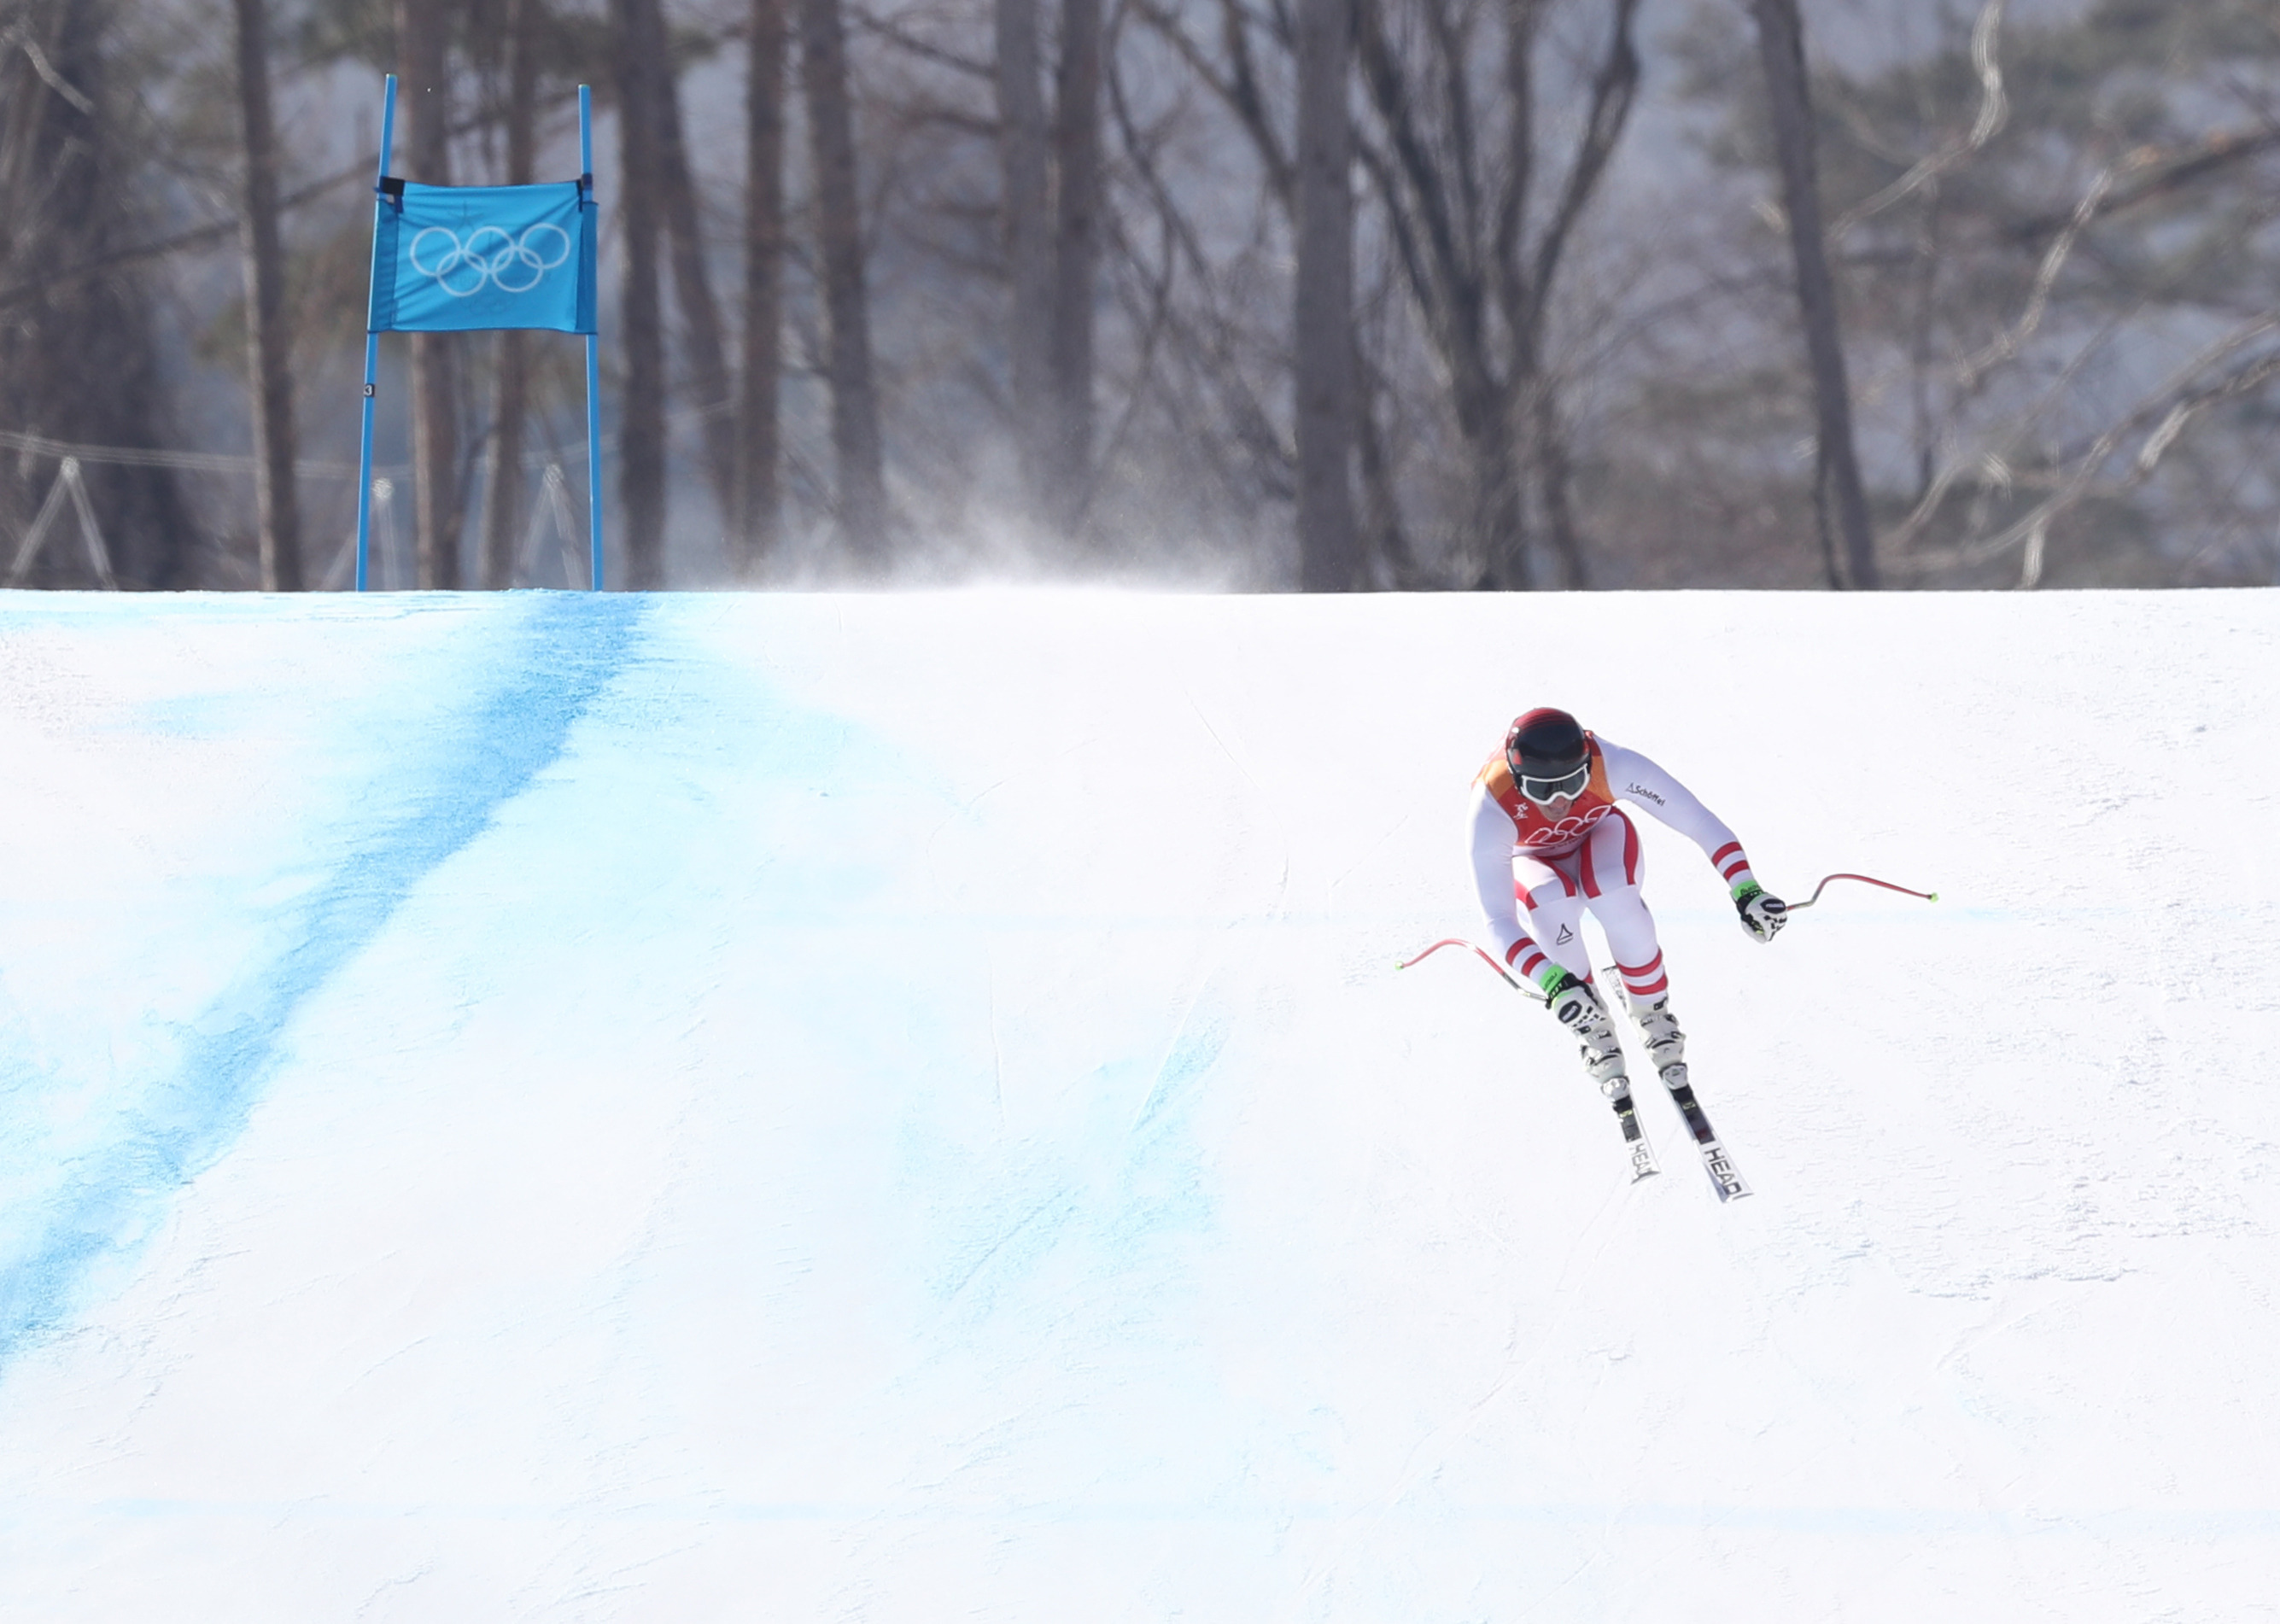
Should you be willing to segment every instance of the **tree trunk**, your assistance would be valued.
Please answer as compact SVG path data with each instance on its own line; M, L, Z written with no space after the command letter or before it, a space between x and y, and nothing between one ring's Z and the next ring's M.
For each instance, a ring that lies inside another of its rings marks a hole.
M1465 437L1474 481L1475 520L1483 572L1475 585L1482 589L1499 591L1534 590L1540 585L1532 566L1524 461L1525 430L1517 399L1508 391L1500 390L1491 408L1477 416Z
M777 546L780 530L780 445L781 309L784 247L784 101L786 24L785 0L751 0L746 96L747 174L742 377L737 414L736 501L731 527L732 550L746 580L754 579L764 569Z
M286 311L285 269L278 207L278 160L271 104L267 48L268 16L266 0L235 0L238 87L245 165L242 241L247 300L250 376L257 404L256 489L261 584L266 591L298 591L303 586L289 327Z
M1038 0L995 0L996 76L1008 280L1005 334L1009 360L1010 415L1020 478L1021 517L1032 527L1050 522L1056 407L1052 363L1057 325L1053 319L1054 261L1048 213L1047 121L1040 80Z
M417 577L422 589L455 589L460 585L459 549L461 496L458 481L455 352L450 334L414 333L410 343ZM404 173L428 185L450 183L448 32L451 9L440 0L399 0L397 15L398 68L407 131Z
M1298 0L1297 25L1298 122L1295 148L1298 184L1294 345L1297 512L1301 588L1309 592L1352 590L1365 586L1356 532L1352 478L1355 398L1352 343L1353 232L1348 97L1352 19L1350 0Z
M679 97L659 0L636 0L650 15L643 26L658 42L655 79L658 174L670 248L675 296L682 319L682 350L702 412L700 434L707 474L725 529L736 497L735 396L729 379L718 305L711 287L697 196L686 150Z
M666 509L664 403L665 378L659 270L658 83L665 71L662 33L654 6L635 0L612 0L615 73L618 81L624 246L621 321L625 375L620 404L620 493L625 521L626 585L632 590L652 590L664 585L664 539Z
M1796 0L1750 0L1757 25L1796 270L1797 286L1816 400L1817 434L1816 509L1827 548L1829 510L1833 507L1850 581L1832 572L1831 585L1872 589L1879 585L1865 496L1855 450L1843 346L1819 196L1814 135L1804 57L1802 20Z
M1056 257L1051 353L1055 420L1045 495L1051 523L1067 533L1079 525L1090 485L1094 427L1095 302L1102 190L1100 150L1102 62L1102 0L1063 0L1061 51L1057 87L1054 141L1057 172Z
M1523 477L1511 390L1490 366L1485 301L1475 296L1449 298L1443 312L1447 335L1436 343L1449 371L1450 408L1464 452L1465 512L1455 574L1455 584L1465 589L1504 591L1529 589Z
M487 485L481 557L480 585L494 591L512 587L525 483L522 459L528 405L529 360L527 335L509 329L498 335L497 373L495 382L492 471ZM537 83L537 21L541 0L507 0L505 19L508 87L505 113L506 179L508 184L529 184L535 178Z
M1544 530L1560 577L1556 584L1562 589L1584 589L1591 585L1587 558L1573 509L1573 467L1557 396L1550 377L1538 371L1529 404L1531 457Z
M1360 516L1369 543L1365 554L1365 569L1370 558L1384 560L1396 590L1415 590L1426 585L1404 527L1394 483L1394 472L1377 428L1358 340L1353 340L1355 396L1353 416L1356 458L1362 493Z
M832 428L837 477L837 518L851 562L859 573L877 573L888 564L882 458L872 363L856 158L842 14L838 0L801 0L803 77L810 125L828 329L827 368L832 397Z

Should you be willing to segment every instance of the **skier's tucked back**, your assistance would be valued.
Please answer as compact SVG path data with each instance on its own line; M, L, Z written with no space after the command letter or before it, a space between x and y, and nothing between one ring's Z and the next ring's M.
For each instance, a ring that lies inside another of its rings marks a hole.
M1637 831L1617 801L1629 801L1698 843L1727 883L1746 932L1768 943L1785 922L1784 904L1757 883L1740 843L1730 830L1676 780L1648 758L1587 732L1567 712L1540 707L1516 719L1500 751L1484 765L1475 781L1471 813L1472 860L1481 904L1506 964L1542 989L1555 1016L1579 1035L1586 1067L1628 1120L1629 1089L1616 1028L1595 984L1580 927L1586 909L1600 922L1654 1069L1693 1118L1684 1066L1684 1037L1671 1012L1655 924L1641 893L1644 866Z

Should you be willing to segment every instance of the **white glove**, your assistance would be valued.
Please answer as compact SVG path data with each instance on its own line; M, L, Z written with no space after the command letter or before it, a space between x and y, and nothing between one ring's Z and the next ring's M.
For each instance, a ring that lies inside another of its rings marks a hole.
M1762 943L1770 942L1786 922L1786 904L1753 881L1746 881L1734 888L1733 896L1743 927L1753 939Z

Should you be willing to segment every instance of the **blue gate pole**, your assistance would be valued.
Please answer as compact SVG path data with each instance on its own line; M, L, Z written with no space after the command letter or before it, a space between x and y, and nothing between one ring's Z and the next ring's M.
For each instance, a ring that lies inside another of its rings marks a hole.
M366 591L372 481L373 429L376 383L378 334L368 330L363 390L360 457L358 481L356 591ZM389 74L385 78L384 102L375 191L376 208L382 205L379 186L389 172L397 87L396 75ZM375 220L373 275L376 281L379 248L377 225Z
M598 334L585 334L585 353L589 458L590 555L589 589L598 592L604 589L604 518L598 381ZM582 172L591 192L593 170L589 87L579 86L579 105Z

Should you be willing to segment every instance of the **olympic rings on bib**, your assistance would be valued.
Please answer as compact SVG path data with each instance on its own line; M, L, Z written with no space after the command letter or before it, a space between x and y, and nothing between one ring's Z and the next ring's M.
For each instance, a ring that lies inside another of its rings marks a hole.
M1565 816L1555 824L1537 828L1529 834L1521 843L1522 850L1555 845L1575 839L1618 810L1610 804L1590 808L1582 813Z
M502 228L487 225L475 227L463 242L456 232L443 227L428 227L412 238L407 256L413 269L435 280L444 292L457 297L471 297L490 285L509 295L534 289L547 272L564 264L571 255L571 235L558 226L541 221L527 227L519 240Z

